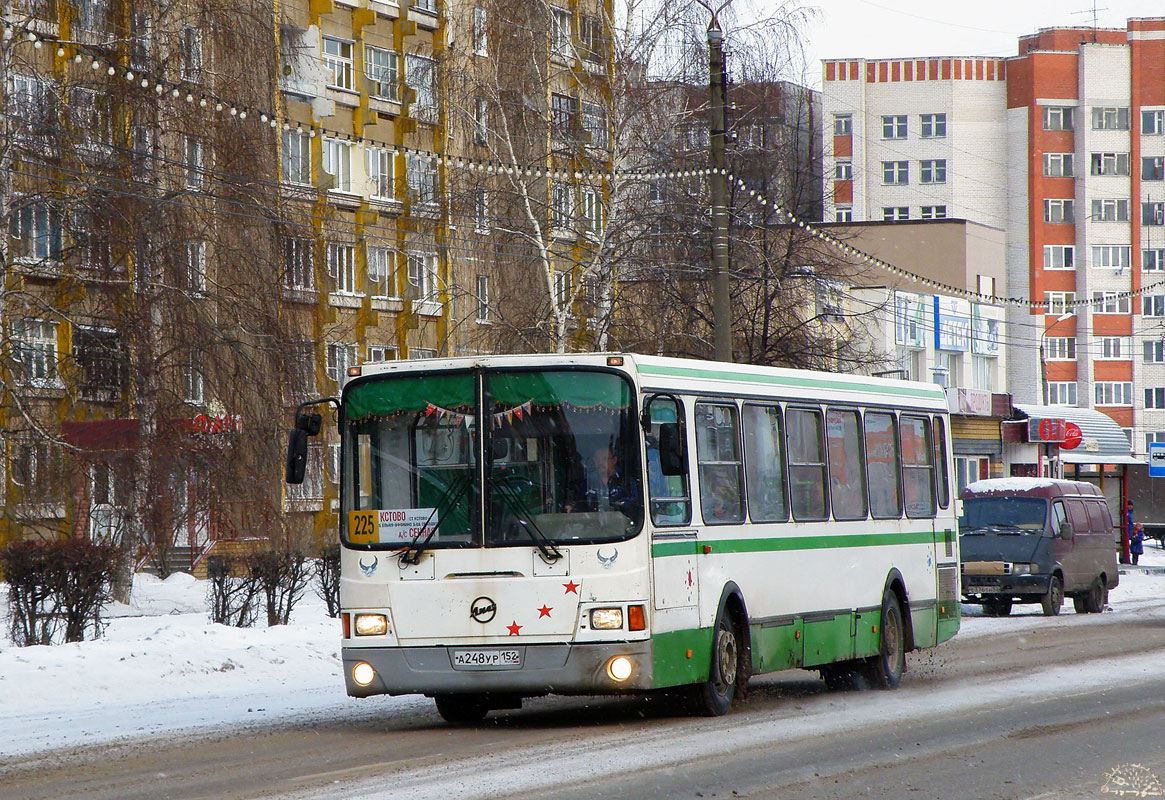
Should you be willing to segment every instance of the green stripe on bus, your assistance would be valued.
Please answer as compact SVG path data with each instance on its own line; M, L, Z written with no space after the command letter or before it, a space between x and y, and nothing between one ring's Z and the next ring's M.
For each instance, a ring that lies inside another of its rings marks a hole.
M669 367L650 365L640 365L638 371L645 374L676 377L712 379L812 389L826 388L847 391L854 391L858 390L887 395L915 397L939 400L943 397L937 390L908 387L894 387L856 382L842 382L816 378L804 378L758 374L746 374L719 370L681 367Z
M652 545L652 557L660 557L697 554L705 547L711 547L711 554L784 551L919 544L934 544L936 534L931 530L896 533L846 534L833 534L810 536L705 541L661 542Z

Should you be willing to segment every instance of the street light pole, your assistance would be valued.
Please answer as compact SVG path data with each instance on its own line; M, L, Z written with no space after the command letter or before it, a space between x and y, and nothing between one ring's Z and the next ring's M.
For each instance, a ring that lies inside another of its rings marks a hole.
M728 182L726 170L726 83L723 35L716 12L705 6L713 15L707 31L709 50L710 92L710 165L712 169L710 179L713 297L712 308L715 360L727 362L733 361L729 273L730 267L728 232L729 225L728 202Z

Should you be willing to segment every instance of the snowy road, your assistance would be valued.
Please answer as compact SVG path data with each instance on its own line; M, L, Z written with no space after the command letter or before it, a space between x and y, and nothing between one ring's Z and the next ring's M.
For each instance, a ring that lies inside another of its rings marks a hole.
M10 756L0 762L0 798L298 798L439 798L528 797L564 798L810 797L1111 797L1101 790L1138 762L1147 776L1165 776L1165 702L1157 691L1165 658L1165 576L1130 576L1114 594L1114 612L1047 619L1024 608L1008 619L967 618L960 636L932 652L913 658L903 686L895 692L829 693L813 673L789 672L755 681L747 703L728 717L710 720L675 717L663 703L641 700L554 698L529 701L522 711L495 713L482 725L458 729L441 723L428 700L377 698L356 702L336 696L328 659L278 649L287 691L239 689L239 676L265 674L247 659L265 650L254 632L219 631L205 636L208 663L221 663L216 636L247 636L224 671L191 669L189 655L177 669L202 696L103 706L78 702L75 716L62 709L70 687L52 699L53 718L38 717L27 703L15 715L0 715L0 732L28 730L39 746L9 742ZM139 620L162 639L158 617ZM89 659L100 681L115 681L99 669L100 659ZM44 654L25 650L16 654L34 662ZM73 671L83 674L87 659L78 656ZM134 653L144 648L141 638L126 646ZM54 728L63 746L51 747Z

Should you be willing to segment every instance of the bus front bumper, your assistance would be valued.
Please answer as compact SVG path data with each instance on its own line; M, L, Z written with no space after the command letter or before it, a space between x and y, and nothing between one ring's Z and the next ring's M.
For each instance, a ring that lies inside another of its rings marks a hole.
M532 696L547 694L604 694L652 689L652 649L650 639L636 642L526 645L508 648L501 646L478 647L464 646L357 648L343 647L342 654L347 694L354 697L366 697L380 694L505 693ZM506 667L476 666L455 666L455 660L474 654L518 650L519 665ZM631 674L626 680L618 681L610 674L609 665L617 657L625 657L631 662ZM370 665L375 673L370 683L361 686L354 680L353 671L359 663Z

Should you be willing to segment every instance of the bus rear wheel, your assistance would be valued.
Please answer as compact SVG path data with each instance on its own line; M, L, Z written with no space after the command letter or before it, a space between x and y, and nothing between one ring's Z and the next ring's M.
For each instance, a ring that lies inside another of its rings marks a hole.
M891 689L898 686L905 671L906 629L901 604L896 593L890 589L886 589L883 597L881 619L879 653L867 662L866 677L871 688Z
M490 708L484 695L476 694L440 694L434 696L437 711L446 722L457 724L465 724L478 722L485 718Z
M726 610L717 621L712 644L712 656L708 681L692 687L693 710L701 716L722 716L729 711L745 673L741 663L743 649L736 625Z

